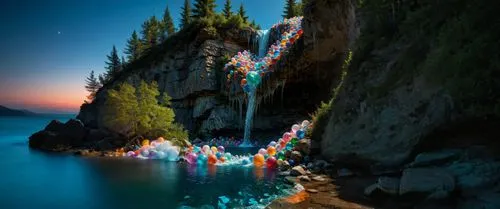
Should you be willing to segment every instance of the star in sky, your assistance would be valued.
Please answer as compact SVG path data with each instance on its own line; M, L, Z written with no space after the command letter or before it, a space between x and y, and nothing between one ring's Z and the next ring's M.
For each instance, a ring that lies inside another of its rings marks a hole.
M57 31L57 34L60 35L62 34L61 31Z

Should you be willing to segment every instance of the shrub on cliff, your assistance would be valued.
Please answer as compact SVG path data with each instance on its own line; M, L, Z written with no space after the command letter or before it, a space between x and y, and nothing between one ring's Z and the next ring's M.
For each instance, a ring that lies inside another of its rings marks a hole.
M312 116L313 122L313 128L311 132L311 139L315 140L320 141L323 134L326 126L330 117L334 99L336 98L344 82L344 80L347 74L348 69L352 59L352 53L350 50L344 60L344 63L342 67L342 71L340 81L337 86L333 90L333 95L331 100L327 103L322 102L318 108Z
M170 140L177 141L182 141L188 138L187 132L179 125L174 123L174 119L175 115L173 110L169 108L170 102L170 98L167 94L160 95L156 81L150 84L142 81L137 88L127 83L120 84L116 90L112 88L108 93L105 105L104 120L104 125L111 130L125 135L131 138L135 137L154 138L163 136Z

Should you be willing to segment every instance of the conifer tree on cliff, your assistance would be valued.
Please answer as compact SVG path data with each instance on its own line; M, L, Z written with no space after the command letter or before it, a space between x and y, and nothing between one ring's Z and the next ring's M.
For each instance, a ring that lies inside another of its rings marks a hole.
M163 18L161 22L161 36L163 40L168 36L172 35L175 31L175 28L168 6L167 6L164 13Z
M141 30L142 35L143 49L149 49L157 44L159 39L160 27L160 23L156 18L154 15L147 20L143 23L142 28L142 32Z
M127 64L127 63L124 57L122 55L121 57L121 70L120 68L121 71L125 69L125 67Z
M133 61L138 59L140 56L141 42L135 30L134 30L129 40L127 40L127 44L125 49L124 52L127 56L128 61L129 63Z
M208 17L213 16L215 12L214 13L215 6L216 8L215 0L195 0L193 12L193 17L197 18L198 19L204 17Z
M181 15L181 20L180 27L183 28L185 27L191 23L191 5L189 0L185 0L184 2L184 6L180 9L182 10Z
M92 70L88 78L87 76L85 83L86 81L85 89L89 92L89 96L88 94L87 98L90 102L91 101L94 99L97 91L101 86L94 73Z
M104 80L105 82L103 84L108 82L117 76L117 75L120 71L122 67L121 64L120 59L119 57L115 46L113 46L113 48L109 56L108 54L107 57L108 61L105 62L106 66L106 70L107 70L104 76Z
M231 17L232 13L231 8L232 10L231 0L226 0L226 1L224 5L223 11L222 12L225 18L228 19Z
M244 8L243 4L242 2L239 8L238 15L243 19L244 23L247 23L248 21L248 16L246 16L246 12Z
M295 0L286 0L286 4L285 5L283 17L286 18L291 18L296 16L295 9L296 9Z

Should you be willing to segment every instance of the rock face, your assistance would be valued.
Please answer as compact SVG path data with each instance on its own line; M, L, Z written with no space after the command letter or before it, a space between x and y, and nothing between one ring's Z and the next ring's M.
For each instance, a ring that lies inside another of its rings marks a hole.
M113 88L121 82L128 82L136 86L142 80L149 82L154 81L158 82L160 92L165 92L172 97L172 103L176 116L176 120L182 124L189 130L200 128L200 124L208 119L217 121L217 124L210 124L202 126L206 131L210 131L214 129L227 128L237 123L235 115L221 111L221 109L230 110L218 97L220 97L221 81L221 69L215 69L218 60L225 55L232 55L246 47L237 44L233 41L226 41L209 39L200 42L194 41L174 51L168 51L162 55L161 60L157 60L148 67L141 69L135 69L125 76L121 77L112 83L100 89L93 103L82 105L81 110L77 118L81 120L89 127L102 127L102 117L103 107L108 90Z
M487 25L494 24L487 18L477 18L484 15L482 8L489 8L493 4L485 2L478 6L472 4L468 7L457 6L457 11L469 12L467 27L455 21L454 13L440 13L439 17L433 16L447 6L432 2L415 5L409 1L403 1L393 13L397 20L383 15L375 16L384 12L367 9L360 11L363 15L362 33L353 52L353 58L346 76L333 101L329 118L322 136L322 154L329 159L341 161L345 159L360 159L370 163L379 163L385 166L399 166L417 149L428 148L424 144L432 145L436 149L456 146L460 140L457 133L470 131L477 126L475 137L485 136L487 119L498 122L498 112L490 99L500 97L498 93L499 86L496 79L497 68L486 65L480 70L477 66L490 61L480 61L473 57L482 57L481 52L491 45L476 43L472 47L466 44L449 47L455 43L451 39L462 32L458 30L447 33L447 38L440 37L437 42L439 31L445 30L441 24L427 29L426 35L419 34L417 27L406 21L414 17L407 16L409 10L420 11L421 18L434 18L446 23L460 25L453 28L474 27L479 24L485 25L471 34L460 34L466 37L484 36L491 37L492 33ZM381 21L394 28L393 32L383 29L377 30L377 21ZM485 142L472 137L468 139L471 145ZM446 130L450 130L448 134L432 138L437 133ZM344 1L323 1L335 5L342 5ZM470 125L451 129L456 125L468 121ZM482 49L473 53L469 51L469 47ZM424 40L414 41L417 37L416 33L420 37L429 37ZM497 60L494 56L487 56L484 60ZM495 141L496 137L489 136L488 143ZM468 60L464 60L461 54L468 54ZM448 63L461 63L450 68ZM443 139L450 139L449 144L444 144ZM445 53L439 50L444 48L450 49ZM329 8L330 13L335 13L335 8ZM383 6L371 5L383 10ZM484 80L481 85L477 84L478 80ZM436 55L448 56L443 59ZM380 30L386 33L373 33ZM325 4L323 8L327 9L329 4ZM433 8L432 12L425 8ZM382 19L375 21L378 16ZM459 68L463 71L453 70ZM386 7L391 7L389 2Z
M29 139L29 147L36 148L49 151L63 151L68 149L74 146L82 145L87 133L87 129L85 129L82 123L77 120L71 119L65 123L59 122L61 121L53 120L48 124L44 130L34 133Z
M98 128L102 127L102 117L104 110L105 98L109 89L115 88L120 82L128 82L136 86L142 80L149 82L154 81L158 82L160 92L164 92L172 97L172 106L176 115L176 121L180 123L193 134L202 136L219 133L242 134L241 130L244 125L244 115L246 108L246 98L238 84L227 86L225 75L222 68L225 63L220 63L224 56L233 56L238 52L252 48L253 43L240 41L251 39L253 33L238 34L222 38L201 37L203 33L199 33L196 39L181 47L166 51L149 65L138 69L132 69L98 91L96 98L91 104L83 104L78 117L87 127ZM313 111L319 101L328 98L329 90L312 95L302 86L318 85L315 77L311 76L304 77L294 73L293 76L278 74L263 84L259 90L256 115L254 121L254 130L261 132L279 130L293 123L307 118L309 113ZM311 62L303 61L286 67L296 69L292 72L306 72ZM302 56L301 47L298 47L297 52L286 58L293 61L301 56L301 60L308 60ZM333 82L328 77L322 76L323 82ZM282 72L288 72L288 68Z
M455 189L455 183L454 176L452 175L444 169L428 168L414 168L410 169L406 169L403 173L400 184L399 190L399 194L403 195L408 193L417 192L430 193L434 198L442 197L446 197L449 193Z
M359 28L356 16L355 4L354 1L348 0L341 1L339 0L312 0L305 6L303 26L306 51L310 52L310 59L317 61L329 61L334 57L346 52L353 44L359 34Z

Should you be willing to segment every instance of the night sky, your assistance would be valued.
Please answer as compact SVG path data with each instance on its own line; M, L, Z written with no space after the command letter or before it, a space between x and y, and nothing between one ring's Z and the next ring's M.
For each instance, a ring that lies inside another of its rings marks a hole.
M64 112L76 113L84 100L87 93L84 88L84 80L92 69L98 74L104 72L104 62L114 44L120 53L133 30L140 31L140 26L149 16L156 15L160 20L167 4L177 26L180 20L180 9L183 4L184 0L38 0L1 0L0 8L0 104L13 108L21 108L41 112L59 113ZM264 28L268 28L278 21L282 19L284 0L232 0L233 6L233 11L237 11L239 4L243 2L250 20L254 19ZM222 9L225 0L217 0L217 12Z

